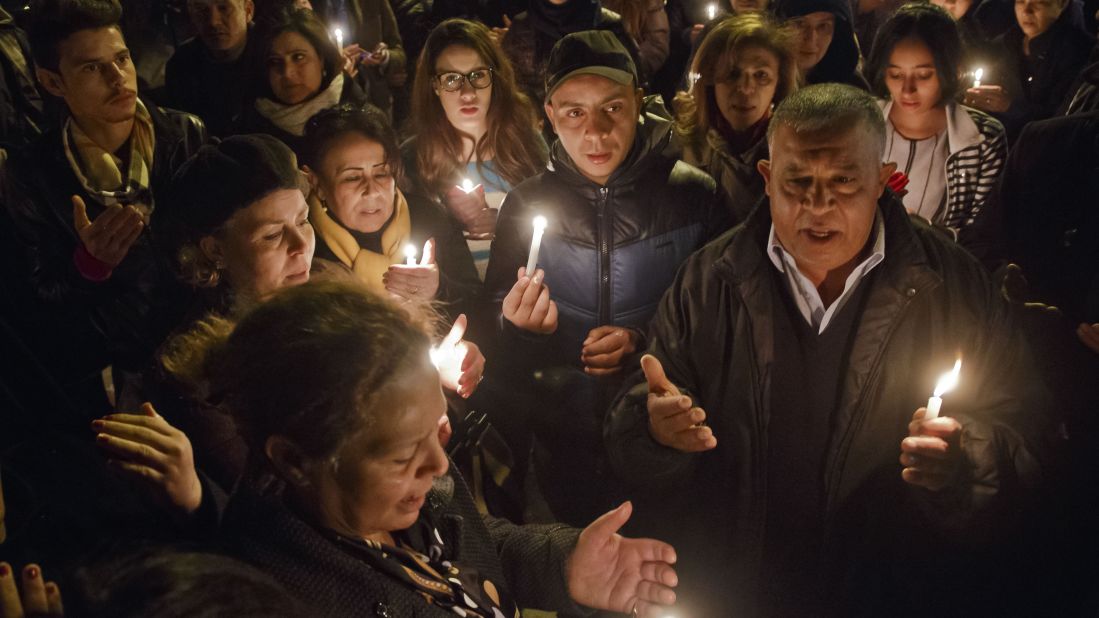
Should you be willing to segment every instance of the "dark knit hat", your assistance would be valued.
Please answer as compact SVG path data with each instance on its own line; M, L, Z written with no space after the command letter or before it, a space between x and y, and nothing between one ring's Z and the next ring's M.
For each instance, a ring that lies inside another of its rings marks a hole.
M171 211L162 213L175 234L185 236L178 241L194 241L215 231L238 211L276 191L286 189L299 189L308 194L308 187L293 152L279 140L268 135L255 134L229 137L219 143L203 146L177 170L173 178L170 195L166 207Z
M549 101L554 91L569 78L585 74L602 76L622 85L639 85L638 73L635 64L628 51L614 34L607 30L589 30L569 34L561 38L553 47L547 64L545 86L546 96L545 101Z

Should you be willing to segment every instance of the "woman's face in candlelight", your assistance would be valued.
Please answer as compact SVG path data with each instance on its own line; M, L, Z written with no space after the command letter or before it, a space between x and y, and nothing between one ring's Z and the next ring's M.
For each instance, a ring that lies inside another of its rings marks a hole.
M718 109L724 119L734 131L744 131L759 121L770 109L778 84L779 61L775 54L758 46L750 46L724 55L714 71L714 94Z
M456 129L477 137L487 132L487 115L491 102L493 87L491 83L483 88L475 88L465 79L460 80L460 88L452 92L445 90L439 83L437 78L434 90L449 121ZM434 74L437 76L449 73L457 73L464 76L476 70L486 70L490 68L482 57L473 49L460 45L451 45L440 53L435 63Z
M356 131L351 131L330 143L318 169L311 170L315 188L332 215L345 227L363 233L373 233L381 229L392 215L396 196L395 182L386 158L385 150L381 143L370 139Z
M314 231L307 217L308 207L302 192L297 189L282 189L274 192L236 212L217 235L205 237L201 242L202 250L214 261L223 265L229 284L237 291L261 299L283 288L308 282L315 245Z
M1014 7L1018 25L1028 39L1032 39L1044 33L1057 19L1067 4L1067 0L1015 0Z
M406 529L416 521L434 480L447 472L448 460L439 439L439 420L446 411L446 403L437 373L424 352L422 361L395 378L375 404L374 421L341 448L334 465L314 467L310 472L306 498L317 505L323 525L339 532L376 540L388 533Z
M305 37L294 31L280 33L273 41L267 58L268 80L274 97L280 102L287 105L294 105L305 101L316 95L320 90L323 79L323 63L315 48Z
M896 44L891 52L888 65L885 69L885 82L894 105L907 114L916 114L929 112L937 108L942 100L942 91L931 50L923 41L915 38L906 38Z

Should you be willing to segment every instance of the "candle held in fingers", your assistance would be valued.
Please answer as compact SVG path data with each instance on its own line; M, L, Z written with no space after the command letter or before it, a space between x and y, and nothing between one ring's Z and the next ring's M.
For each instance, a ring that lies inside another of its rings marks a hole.
M411 266L416 266L417 264L416 257L417 251L414 245L409 244L404 247L404 254L406 258L406 265Z
M334 28L333 33L338 48L342 55L343 47L343 32L341 28L337 27L338 28Z
M716 3L711 3L707 6L707 10L708 20L710 21L714 20L717 14L717 7Z
M460 188L467 194L471 193L474 190L475 186L472 181L468 178L463 178Z
M933 395L929 400L927 406L927 412L924 418L927 420L933 419L938 417L942 403L942 395L956 387L958 380L960 370L961 360L958 358L952 370L942 375L937 382Z
M543 216L539 215L533 218L533 234L530 252L526 266L526 270L527 276L533 276L537 263L542 237L547 224L547 219Z

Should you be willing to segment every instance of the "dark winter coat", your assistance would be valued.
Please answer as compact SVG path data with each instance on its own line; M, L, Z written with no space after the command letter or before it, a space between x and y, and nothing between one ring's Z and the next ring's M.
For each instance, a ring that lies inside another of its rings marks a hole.
M832 42L819 63L810 70L803 81L807 85L834 82L848 84L869 91L869 85L859 70L860 52L855 38L853 13L848 0L776 0L772 7L774 13L781 21L786 21L816 12L828 12L833 14L835 18Z
M972 545L996 534L989 522L1005 524L1021 488L1036 484L1040 471L1036 432L1028 428L1041 424L1045 392L1030 378L1028 353L1009 310L978 263L941 233L907 217L901 203L888 192L878 203L885 226L885 260L859 285L869 286L846 359L821 476L823 503L820 513L802 513L807 526L816 520L823 524L823 549L816 570L825 598L808 601L822 615L913 615L941 600L918 586L945 563L963 564L965 554L945 552L947 529L959 532ZM777 313L784 311L779 278L765 251L771 219L766 201L745 222L692 256L682 267L651 325L649 351L661 361L669 379L704 409L718 445L710 451L690 455L659 444L651 437L646 403L648 388L638 372L607 418L605 439L614 470L635 488L641 514L647 509L657 523L643 533L662 535L677 547L683 609L692 615L757 615L765 609L757 607L768 501L767 439L771 408ZM960 351L963 363L958 389L946 397L943 413L962 423L964 463L954 486L937 494L903 483L898 457L914 411L926 402L938 374L950 368ZM789 599L805 598L806 590L789 590ZM942 611L968 613L952 606Z

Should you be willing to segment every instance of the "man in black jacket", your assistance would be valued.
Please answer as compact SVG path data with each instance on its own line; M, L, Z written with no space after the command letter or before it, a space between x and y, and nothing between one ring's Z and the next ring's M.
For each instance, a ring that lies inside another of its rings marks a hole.
M29 271L26 275L38 299L27 299L28 321L44 309L67 329L61 334L47 323L30 326L37 329L31 349L37 348L65 384L96 374L113 363L117 384L120 372L140 369L185 308L182 292L167 268L167 256L159 255L146 222L175 169L205 141L205 129L197 117L148 106L137 97L136 74L118 24L121 9L112 1L45 0L34 5L30 37L40 83L50 93L64 101L69 116L24 151L13 153L4 173L12 185L8 208Z
M602 417L618 388L627 358L642 345L642 333L681 261L701 245L727 228L731 220L715 196L715 182L696 168L662 155L671 125L659 103L645 108L633 60L614 35L606 31L588 31L565 36L552 52L546 82L546 112L560 138L551 149L551 169L522 183L508 195L501 209L485 284L502 315L502 361L497 365L515 371L515 380L538 399L530 411L536 437L535 466L540 484L551 510L559 519L580 525L613 504L615 496L603 463L601 436ZM532 219L540 214L549 220L535 272L524 272L532 237Z
M605 436L613 468L660 511L660 529L676 541L686 615L924 615L937 612L990 613L1005 597L962 595L992 582L1009 590L1012 581L976 558L1017 515L1019 490L1036 483L1040 468L1036 452L1046 393L1029 370L1029 355L1008 309L977 261L937 231L909 219L885 183L896 166L882 163L885 124L870 95L842 84L804 88L778 106L769 130L771 160L759 163L769 198L744 223L688 259L662 302L650 332L649 354L608 417ZM927 419L922 407L940 374L962 358L958 388L946 397L941 418Z

